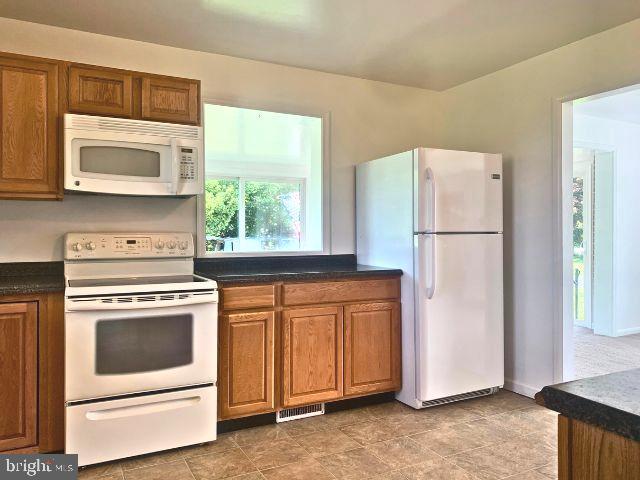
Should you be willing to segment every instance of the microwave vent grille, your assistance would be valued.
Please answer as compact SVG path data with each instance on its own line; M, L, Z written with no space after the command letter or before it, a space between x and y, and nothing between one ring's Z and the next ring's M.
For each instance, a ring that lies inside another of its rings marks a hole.
M134 134L180 138L185 139L200 140L201 136L201 127L193 126L156 122L93 116L79 115L67 115L66 128L86 130L120 132Z

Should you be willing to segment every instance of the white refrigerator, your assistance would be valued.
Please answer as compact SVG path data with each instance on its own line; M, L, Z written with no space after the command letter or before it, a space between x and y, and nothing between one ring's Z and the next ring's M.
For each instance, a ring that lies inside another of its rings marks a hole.
M494 393L504 382L503 262L502 155L423 148L417 149L360 164L356 169L357 253L358 263L402 269L402 359L403 385L396 398L409 406L419 408Z

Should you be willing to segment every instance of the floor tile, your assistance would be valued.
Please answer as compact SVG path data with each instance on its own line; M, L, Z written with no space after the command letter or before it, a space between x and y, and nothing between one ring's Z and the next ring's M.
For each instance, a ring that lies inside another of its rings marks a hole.
M308 452L303 448L293 439L281 439L270 442L263 442L256 444L241 447L243 451L256 467L261 470L277 467L302 460L310 456Z
M372 480L407 480L407 476L406 478L399 470L395 470L397 471L392 471L386 472L382 474L371 477Z
M545 476L547 479L556 480L558 479L558 464L557 459L553 462L535 470Z
M439 459L438 455L424 446L414 441L407 437L400 437L370 445L365 447L377 457L388 465L393 469L398 469L431 460Z
M239 476L229 477L228 480L265 480L265 477L258 471L240 475Z
M504 480L546 480L549 478L536 471L529 471L523 473L517 474L513 476L508 477Z
M411 436L411 438L434 451L439 455L446 456L477 448L494 444L506 441L515 437L515 434L509 430L497 424L483 419L468 423L458 424L432 430Z
M416 412L416 413L397 415L393 415L387 419L379 421L392 425L396 435L399 436L407 436L439 428L443 426L443 420L427 412Z
M372 422L360 423L340 428L340 431L350 437L361 445L365 445L375 443L397 437L396 429L390 424L383 420L377 420Z
M309 420L316 420L316 429L321 430L334 429L350 425L372 421L376 419L367 409L355 409L331 413L316 417Z
M266 441L272 441L285 438L290 438L286 431L278 425L267 425L253 428L240 430L229 433L229 438L240 446L254 444Z
M163 480L167 479L176 480L193 480L194 478L189 468L184 460L168 463L166 463L134 469L135 470L126 470L124 473L125 480Z
M482 418L477 412L466 409L463 405L464 402L458 402L426 409L422 410L428 413L435 419L439 421L442 426L453 425L478 420Z
M436 458L426 462L400 470L406 479L413 480L476 480L473 475L459 467L441 458Z
M369 451L364 448L353 450L321 457L318 460L330 473L340 480L353 480L369 478L390 471L390 467L380 460Z
M213 442L183 448L182 451L184 458L189 458L197 456L225 451L237 447L237 445L232 439L230 434L222 434L217 436L217 439Z
M123 460L122 465L123 470L128 470L178 461L183 459L183 457L180 449L176 449L131 458Z
M310 417L310 418L291 421L285 422L280 424L281 429L285 431L288 435L294 438L300 436L318 432L318 431L322 430L318 425L319 421L318 417Z
M219 453L199 456L185 460L196 480L215 480L232 477L256 471L256 468L240 448L237 448Z
M92 480L97 478L112 475L114 475L116 479L122 476L122 467L120 462L111 462L102 464L89 466L79 470L78 475L78 480Z
M296 441L313 456L317 457L359 448L360 444L339 430L326 430L299 437L296 437Z
M122 471L118 473L103 475L105 476L96 477L94 478L101 480L124 480L124 474ZM78 477L79 480L82 477Z
M400 402L396 401L391 401L393 402L389 402L368 406L363 409L377 418L387 418L393 414L399 414L401 415L409 413L414 409Z
M533 399L504 390L500 390L498 393L484 397L460 402L460 406L465 409L482 416L490 416L510 411L532 407L536 404Z
M263 471L262 473L267 480L333 480L334 478L320 463L313 459L307 459L283 466Z
M557 429L557 413L551 411L543 407L536 406L528 409L518 410L492 416L487 418L488 420L504 427L519 435L525 435L540 431L555 432Z

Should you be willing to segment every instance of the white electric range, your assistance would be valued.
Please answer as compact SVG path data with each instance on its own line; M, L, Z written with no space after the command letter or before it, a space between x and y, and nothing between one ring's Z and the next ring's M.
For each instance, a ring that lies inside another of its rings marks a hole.
M68 233L65 238L65 359L66 453L78 453L80 466L215 440L217 415L217 321L218 295L216 282L193 274L194 247L191 233Z

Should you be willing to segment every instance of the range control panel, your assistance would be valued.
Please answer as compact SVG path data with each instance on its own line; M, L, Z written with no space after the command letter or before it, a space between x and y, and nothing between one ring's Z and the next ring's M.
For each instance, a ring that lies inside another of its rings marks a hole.
M178 232L176 233L69 233L65 235L65 260L132 258L130 257L150 258L194 257L193 237L190 233Z

